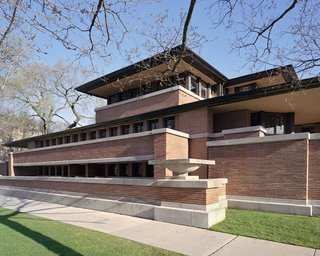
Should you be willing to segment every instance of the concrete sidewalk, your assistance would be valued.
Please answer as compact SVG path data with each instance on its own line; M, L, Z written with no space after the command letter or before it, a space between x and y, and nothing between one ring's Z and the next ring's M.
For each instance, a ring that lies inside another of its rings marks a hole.
M5 196L0 195L0 207L6 208L22 212L26 212L37 216L59 221L86 228L99 231L116 236L128 239L142 243L192 256L199 255L230 256L236 255L253 256L320 256L320 250L316 250L308 248L255 239L232 235L179 225L160 222L110 213L72 207L49 203Z

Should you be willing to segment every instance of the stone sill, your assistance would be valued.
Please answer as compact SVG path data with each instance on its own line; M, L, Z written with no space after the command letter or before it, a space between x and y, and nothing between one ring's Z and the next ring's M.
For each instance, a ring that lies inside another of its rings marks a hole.
M285 141L298 140L303 140L310 139L310 133L297 133L295 134L277 135L262 137L257 137L234 139L225 140L211 141L207 142L207 147L222 146L240 145L247 144L268 143Z
M34 181L44 181L55 182L78 183L104 184L115 185L122 185L145 186L150 186L154 185L155 181L153 178L104 178L96 177L92 178L88 177L54 177L32 176L16 176L12 177L6 176L2 176L1 175L0 180L11 180Z

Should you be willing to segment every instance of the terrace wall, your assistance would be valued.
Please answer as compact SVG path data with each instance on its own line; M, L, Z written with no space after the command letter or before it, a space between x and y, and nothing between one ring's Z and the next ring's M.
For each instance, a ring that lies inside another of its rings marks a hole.
M142 200L143 201L156 203L160 201L198 205L208 205L220 202L219 201L219 196L225 195L225 185L214 188L190 188L162 187L152 184L152 182L148 181L149 184L143 184L144 180L136 181L137 185L134 185L135 181L134 180L118 179L124 184L115 184L118 182L111 179L105 179L101 180L92 178L84 178L76 180L73 178L60 178L60 182L58 178L49 179L51 178L25 177L6 177L0 178L0 186L5 186L43 190L48 191L71 192L85 194L91 196L101 196L107 198L121 198L121 200L136 201Z
M320 200L320 136L314 136L315 138L310 140L309 149L310 149L309 154L309 180L308 178L309 186L309 199L314 200Z
M228 179L227 195L236 196L257 197L287 199L306 200L309 198L320 200L319 186L320 182L319 166L319 158L320 151L319 140L310 141L307 134L275 136L263 138L236 139L232 140L208 142L209 150L209 159L216 160L216 166L209 166L209 178L217 178L223 177Z

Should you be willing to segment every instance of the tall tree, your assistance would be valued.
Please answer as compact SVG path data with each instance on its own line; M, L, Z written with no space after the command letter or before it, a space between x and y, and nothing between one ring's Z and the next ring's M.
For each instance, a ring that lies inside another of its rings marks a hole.
M51 43L58 44L73 52L76 59L87 58L91 59L95 55L106 59L111 54L112 50L110 46L116 47L120 45L128 32L129 17L142 6L150 1L148 0L117 0L113 1L97 0L93 1L89 0L73 1L62 0L56 1L49 1L35 0L31 1L23 0L3 0L0 4L0 18L1 22L0 31L0 63L10 63L4 65L0 73L0 78L2 77L0 88L4 86L9 76L13 66L18 64L27 48L39 53L46 53L46 49ZM18 42L13 48L11 44L13 37ZM44 37L48 38L45 43L40 39ZM24 41L24 45L18 44ZM10 55L10 59L6 58Z
M7 147L3 146L3 144L11 142L14 140L26 138L32 136L39 135L40 133L41 127L40 123L35 120L25 113L13 114L12 111L1 109L0 116L0 161L6 160L9 151L14 150Z
M13 102L18 107L18 111L28 111L29 115L33 116L41 122L42 126L42 133L50 133L50 129L55 122L64 121L66 128L72 128L78 126L83 119L88 119L92 118L87 107L92 103L93 99L89 100L89 96L75 91L75 87L79 85L82 77L88 77L83 69L79 73L74 66L61 62L52 66L48 66L42 63L38 63L32 64L18 71L16 76L9 82L3 93L3 97L9 102Z

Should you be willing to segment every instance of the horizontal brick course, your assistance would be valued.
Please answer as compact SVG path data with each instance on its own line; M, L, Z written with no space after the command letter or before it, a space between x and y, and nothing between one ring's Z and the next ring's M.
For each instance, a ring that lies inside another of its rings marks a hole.
M310 159L309 164L309 193L309 199L314 200L320 200L320 140L311 140L309 146L310 144L309 159Z
M287 141L268 143L250 144L219 147L209 147L209 159L216 160L216 166L209 166L209 178L228 178L227 195L249 196L275 198L292 199L307 199L307 175L308 153L308 140L299 140L295 141Z
M142 99L137 98L137 100L126 104L121 104L121 105L103 109L96 111L96 123L127 117L149 112L160 109L162 109L173 106L180 105L193 102L199 100L180 90L175 90L155 96Z
M101 142L82 145L77 146L73 146L61 148L55 148L44 150L14 154L14 163L28 163L37 162L52 161L73 160L92 159L103 158L124 157L128 156L151 155L153 154L153 136L143 136L145 137L134 138L123 140L118 140Z
M87 193L91 195L102 196L115 196L132 198L156 200L178 203L184 203L200 205L206 205L218 202L218 197L221 195L225 195L225 187L208 189L186 188L179 188L148 186L124 185L101 184L66 182L46 181L35 180L37 181L23 180L12 180L0 179L0 185L18 187L37 189L48 190L63 192L63 191L70 192Z

